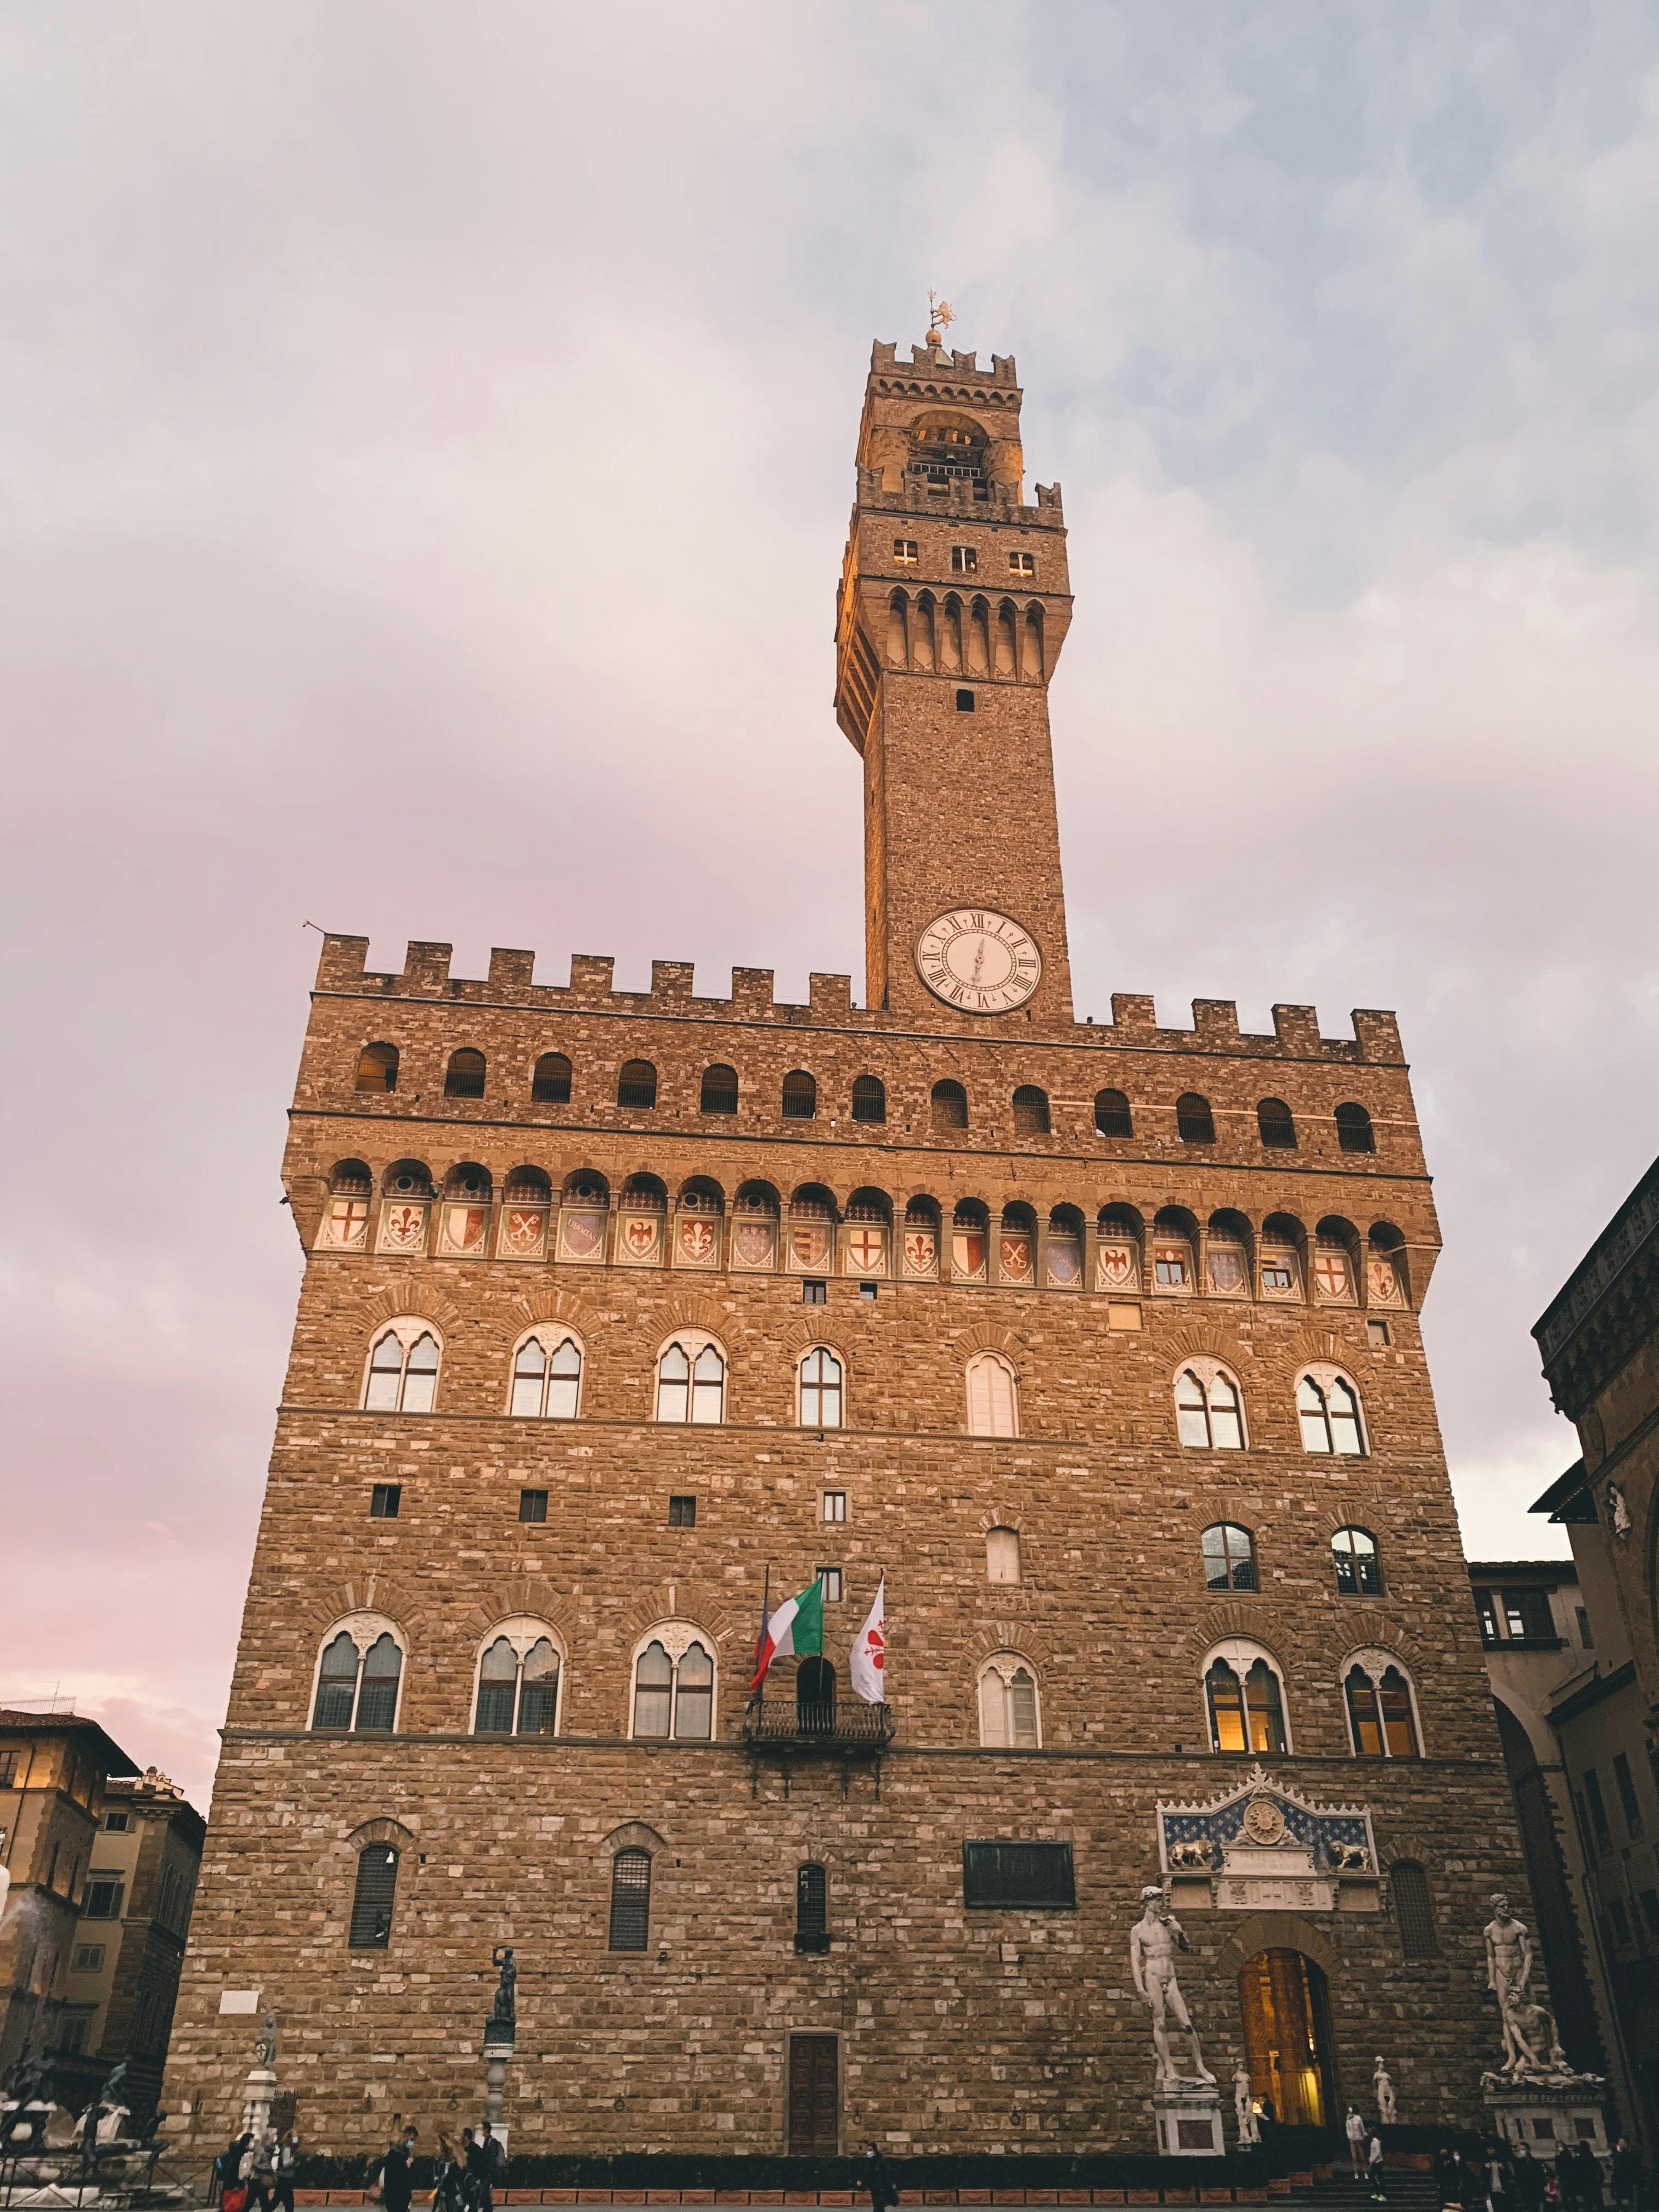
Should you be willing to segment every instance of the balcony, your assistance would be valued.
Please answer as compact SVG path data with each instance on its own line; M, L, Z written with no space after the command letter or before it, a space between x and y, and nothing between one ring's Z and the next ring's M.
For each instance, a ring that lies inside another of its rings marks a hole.
M786 1698L769 1704L757 1702L745 1713L742 1730L744 1741L756 1749L773 1749L807 1754L881 1753L891 1742L895 1730L890 1706L858 1702L808 1701Z

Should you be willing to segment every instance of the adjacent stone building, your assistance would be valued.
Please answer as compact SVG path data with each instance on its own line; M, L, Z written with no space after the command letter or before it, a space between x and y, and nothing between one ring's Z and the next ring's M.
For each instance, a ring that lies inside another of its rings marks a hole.
M483 979L452 975L447 945L412 944L400 974L367 972L363 939L325 942L283 1170L307 1262L227 1724L167 2094L208 2143L236 2119L256 2008L277 2015L283 2081L315 2148L371 2148L395 2108L433 2122L476 2117L493 1946L515 1946L519 2026L506 2091L514 2150L1040 2149L1157 2147L1151 2026L1127 1960L1142 1886L1166 1881L1193 1945L1181 1978L1214 2072L1246 2056L1256 2097L1291 2120L1336 2114L1389 2056L1406 2120L1474 2120L1498 2040L1479 1934L1497 1888L1525 1905L1525 1876L1417 1322L1439 1244L1407 1070L1392 1015L1361 1011L1341 1037L1291 1005L1258 1036L1221 1000L1164 1028L1146 997L1115 995L1109 1024L1073 1015L1047 707L1072 611L1059 488L1025 495L1016 368L938 344L873 351L837 616L837 719L864 763L868 961L864 1004L832 974L787 1005L761 969L704 994L684 962L654 962L648 991L616 990L610 959L574 955L565 982L537 982L530 951L497 951ZM820 1582L824 1652L778 1663L759 1706L747 1694L762 1607ZM886 1703L853 1695L847 1655L885 1577Z

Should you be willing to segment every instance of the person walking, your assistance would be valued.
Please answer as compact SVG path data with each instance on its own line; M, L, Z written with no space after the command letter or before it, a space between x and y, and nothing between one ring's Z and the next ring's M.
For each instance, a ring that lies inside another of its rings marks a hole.
M1589 2142L1582 2142L1578 2145L1576 2160L1578 2201L1585 2212L1603 2212L1604 2198L1604 2180L1601 2162Z
M1349 2150L1352 2179L1362 2179L1366 2171L1366 2149L1369 2132L1365 2120L1357 2106L1351 2103L1345 2121L1345 2130Z
M468 2212L493 2212L493 2180L489 2154L481 2140L469 2129L464 2130L464 2158L468 2183Z
M437 2134L437 2150L432 2203L434 2212L465 2212L464 2175L454 2145L446 2132L441 2128Z
M299 2148L297 2135L291 2128L281 2136L276 2144L274 2159L273 2197L281 2212L295 2212L295 2172Z
M1513 2191L1518 2212L1541 2212L1544 2203L1546 2176L1541 2162L1533 2158L1524 2142L1516 2147L1512 2165Z
M1379 2133L1374 2128L1369 2134L1367 2147L1367 2168L1370 2183L1370 2193L1373 2202L1382 2203L1386 2202L1384 2182L1383 2149Z
M1507 2157L1498 2142L1489 2143L1486 2160L1487 2201L1488 2212L1510 2212L1511 2178Z
M271 2212L271 2196L274 2176L274 2139L270 2129L262 2129L250 2137L247 2149L244 2153L240 2164L238 2178L243 2187L245 2212Z
M488 2179L489 2191L486 2199L486 2206L493 2209L494 2191L498 2187L504 2187L507 2177L507 2159L505 2148L500 2138L495 2135L491 2124L487 2120L481 2125L480 2142L484 2156Z
M1434 2154L1433 2173L1434 2191L1437 2205L1444 2212L1459 2202L1459 2174L1456 2159L1449 2146L1443 2143Z
M413 2190L411 2164L418 2130L412 2123L389 2146L382 2172L381 2183L382 2203L386 2212L410 2212Z
M898 2192L882 2154L874 2141L871 2139L866 2143L860 2185L867 2190L871 2199L872 2212L887 2212L897 2204Z
M1620 2212L1644 2212L1644 2173L1641 2155L1622 2134L1617 2140L1612 2159L1610 2179L1614 2203Z

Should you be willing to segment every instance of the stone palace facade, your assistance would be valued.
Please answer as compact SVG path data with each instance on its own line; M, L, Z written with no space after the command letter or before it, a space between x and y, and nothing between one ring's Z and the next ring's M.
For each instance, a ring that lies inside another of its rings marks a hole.
M401 974L365 973L365 939L325 943L283 1170L306 1261L170 2063L167 2105L216 2147L238 2117L257 2012L276 2016L282 2080L312 2148L371 2149L396 2110L452 2126L479 2116L494 1946L515 1947L518 2023L505 2100L513 2150L1058 2149L1155 2148L1152 2026L1127 1963L1143 1886L1164 1881L1192 1947L1179 1971L1210 2069L1290 2120L1338 2117L1387 2054L1404 2120L1480 2120L1480 2075L1498 2052L1480 1936L1495 1889L1525 1905L1524 1875L1419 1327L1438 1233L1395 1020L1368 1011L1334 1039L1300 1006L1246 1035L1230 1002L1199 1001L1190 1030L1158 1027L1149 998L1115 995L1109 1024L1073 1018L1047 706L1072 611L1060 489L1024 494L1015 363L944 349L874 347L838 611L836 714L865 769L867 1003L831 974L787 1005L758 969L704 996L684 963L656 962L648 992L615 991L610 959L574 957L568 984L536 984L531 952L497 951L483 979L452 976L447 945L411 943ZM823 1580L823 1655L777 1663L757 1708L748 1686L768 1574L772 1602ZM846 1657L885 1572L888 1704L854 1696Z

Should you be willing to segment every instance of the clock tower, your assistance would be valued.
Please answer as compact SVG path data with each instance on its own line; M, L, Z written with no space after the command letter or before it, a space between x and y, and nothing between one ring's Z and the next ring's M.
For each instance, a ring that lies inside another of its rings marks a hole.
M1013 359L948 351L938 330L903 362L895 344L874 345L859 439L858 483L838 605L836 717L865 762L866 991L870 1007L972 1030L1033 1023L1052 1031L1073 1018L1047 690L1069 624L1071 605L1060 488L1038 484L1034 506L1024 503L1019 391Z

